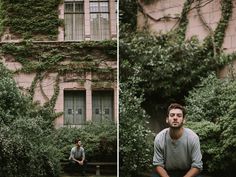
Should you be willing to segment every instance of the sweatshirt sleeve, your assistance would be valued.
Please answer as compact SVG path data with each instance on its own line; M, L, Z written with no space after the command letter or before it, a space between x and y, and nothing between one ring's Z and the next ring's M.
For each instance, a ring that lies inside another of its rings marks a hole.
M193 167L197 168L201 170L203 169L202 156L200 148L200 143L199 138L198 136L194 138L192 150L191 157L192 155L192 162L191 167Z
M164 138L158 134L155 139L154 144L154 149L153 164L155 166L160 166L164 167L164 147L162 146L163 144L161 140L162 139Z
M74 148L72 148L70 154L69 160L72 160L74 157Z

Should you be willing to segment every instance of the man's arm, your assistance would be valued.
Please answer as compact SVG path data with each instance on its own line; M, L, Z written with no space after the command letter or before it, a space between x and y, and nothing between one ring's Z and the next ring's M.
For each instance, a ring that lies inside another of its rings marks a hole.
M77 160L77 158L76 160L74 156L75 152L73 148L72 147L70 154L69 160L72 160L78 163L79 163L81 162Z
M194 177L198 175L202 170L202 156L200 148L200 143L199 138L198 136L193 139L192 150L191 159L192 157L192 162L190 170L186 173L184 177Z
M79 161L77 162L81 165L83 165L85 158L85 153L83 147L82 149L82 157L81 161Z
M198 175L201 171L200 169L193 167L186 173L187 174L183 177L194 177Z
M163 137L163 134L158 134L155 139L154 142L154 149L153 164L155 167L155 172L159 174L162 177L169 177L169 175L168 175L166 170L164 168L164 156L165 134Z
M157 166L156 168L156 172L162 177L169 177L169 175L168 175L166 170L161 166Z

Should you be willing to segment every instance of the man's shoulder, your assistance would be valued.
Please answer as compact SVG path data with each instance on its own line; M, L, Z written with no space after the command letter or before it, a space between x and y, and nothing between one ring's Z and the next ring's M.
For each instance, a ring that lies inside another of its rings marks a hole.
M71 151L74 152L76 151L76 146L72 147Z
M166 128L162 130L156 135L156 139L159 139L165 137L166 134L169 129L170 128Z
M199 138L197 134L192 130L188 128L184 128L185 132L186 132L188 137L193 138Z

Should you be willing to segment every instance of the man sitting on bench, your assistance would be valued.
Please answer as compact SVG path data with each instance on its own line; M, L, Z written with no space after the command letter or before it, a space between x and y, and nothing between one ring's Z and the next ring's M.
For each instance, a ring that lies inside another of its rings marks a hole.
M81 143L80 139L78 139L75 141L75 145L71 150L69 159L70 161L71 172L76 171L77 171L78 168L82 174L82 176L85 176L85 166L86 168L85 153L84 149L81 145Z

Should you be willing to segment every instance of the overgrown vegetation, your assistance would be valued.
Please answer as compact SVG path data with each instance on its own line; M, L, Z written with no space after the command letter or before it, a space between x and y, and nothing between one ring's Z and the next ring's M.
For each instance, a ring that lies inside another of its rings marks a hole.
M107 62L111 62L116 61L116 41L86 41L78 43L45 43L28 41L24 41L19 43L4 43L0 45L1 55L5 58L7 62L14 60L20 63L22 67L14 71L15 74L24 73L36 73L35 77L29 89L29 93L33 99L36 86L42 82L47 77L49 73L57 73L57 76L55 77L54 94L49 101L45 106L50 106L54 108L60 89L59 85L60 77L65 76L69 74L73 74L78 77L77 81L82 83L86 81L85 79L86 72L90 72L95 73L96 77L92 77L92 81L96 84L106 83L107 85L111 83L116 81L116 70L108 65L107 66ZM43 87L41 90L43 91Z
M119 131L120 135L119 139L120 143L119 151L120 149L120 176L130 177L132 176L136 176L142 172L146 171L147 169L151 167L151 162L153 150L153 146L152 144L153 140L153 136L150 130L148 130L146 121L148 117L144 110L140 106L143 100L142 95L137 94L137 89L138 85L137 85L135 80L132 82L121 83L120 86L121 91L120 92L120 125L119 123L120 128Z
M57 39L58 29L59 26L62 26L62 21L58 17L58 10L59 4L61 4L63 0L48 0L34 1L30 0L22 1L13 0L15 1L5 0L0 0L0 36L7 30L9 30L9 33L22 38L27 39L32 38L35 40L53 40Z
M53 130L53 126L52 122L55 118L54 112L49 108L41 107L35 104L27 97L23 95L17 87L9 72L5 68L1 63L0 65L0 76L1 74L0 83L0 130L0 163L2 164L0 168L0 176L5 177L29 176L30 177L49 177L58 176L60 170L58 154L59 154L56 148L52 144L50 136Z
M70 153L71 148L75 145L74 143L76 139L80 138L83 146L86 152L86 158L89 162L93 161L102 162L116 162L117 156L117 125L113 122L108 121L104 121L101 123L89 123L84 127L80 128L64 127L59 129L55 131L55 133L52 138L54 141L55 145L62 155L60 160L63 161L68 160Z
M190 121L187 125L198 133L200 138L202 148L203 158L205 169L214 174L214 176L225 176L230 177L235 175L235 169L234 165L236 162L236 155L235 151L236 145L236 137L235 133L236 125L235 117L236 105L236 97L234 93L236 92L236 81L232 79L226 79L222 80L218 79L215 75L211 75L205 79L193 90L190 93L186 100L188 115L188 120Z
M186 0L183 7L182 13L178 22L178 27L171 31L165 34L158 33L154 34L148 33L148 26L146 26L145 31L139 32L135 31L132 25L136 23L133 18L129 21L130 15L134 12L126 12L125 7L122 2L120 8L123 12L120 25L120 76L121 88L120 95L121 99L120 104L120 139L130 138L142 136L143 132L148 131L148 128L138 132L134 131L131 127L145 127L146 116L142 114L145 105L150 110L165 110L170 102L179 102L185 105L186 99L190 91L191 106L193 109L189 113L190 119L202 121L198 123L189 123L190 126L199 133L203 150L205 166L205 171L215 174L222 170L221 176L229 176L235 174L232 165L235 164L234 145L229 142L236 143L231 139L235 137L232 131L234 128L235 124L230 117L235 110L233 102L234 98L228 96L235 91L233 84L234 80L230 80L216 86L218 82L212 77L208 77L212 72L215 73L224 65L235 59L235 54L224 54L221 49L224 37L232 12L232 1L222 1L222 16L215 30L210 33L203 42L199 42L195 37L185 41L185 33L188 22L187 15L189 12L192 1ZM127 158L131 155L121 148L121 152L124 156L120 156L122 162L121 173L131 176L138 176L139 171L135 169L144 169L143 159L138 159L132 164ZM140 153L132 144L124 143L121 140L120 146L125 148L132 152L134 157ZM193 89L201 83L202 78L207 78L208 86L200 88L202 95L200 91L193 94ZM139 143L148 145L147 138L139 139ZM126 110L131 110L130 113L139 109L138 116L135 112L133 115L127 114ZM142 2L150 4L156 1L146 0ZM146 168L152 163L146 160ZM132 0L125 3L136 4ZM143 12L144 18L148 18L148 15ZM231 160L229 154L234 155ZM225 151L229 151L229 153L222 154ZM127 102L136 104L125 104ZM130 95L129 100L126 94ZM217 146L219 141L221 146ZM228 168L228 172L223 170ZM216 119L222 116L220 120ZM233 125L229 126L231 121ZM135 110L132 105L135 105ZM218 94L219 92L224 94Z
M116 161L117 139L116 125L112 122L104 122L101 124L89 124L83 128L79 129L73 128L63 128L56 130L54 129L53 122L57 116L52 107L50 106L44 106L42 107L32 102L31 98L23 95L17 87L15 82L12 78L12 74L1 64L0 65L0 137L0 163L2 164L0 168L0 177L17 177L21 176L38 177L57 177L60 175L61 167L60 161L68 159L71 147L72 147L76 138L80 137L84 145L86 152L86 156L89 161Z

